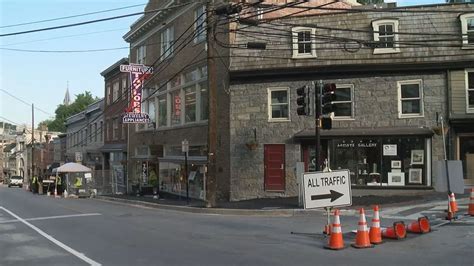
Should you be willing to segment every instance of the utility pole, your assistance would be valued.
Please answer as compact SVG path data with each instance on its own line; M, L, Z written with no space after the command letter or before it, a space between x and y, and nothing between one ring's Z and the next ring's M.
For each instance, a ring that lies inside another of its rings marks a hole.
M31 151L31 163L32 167L30 180L31 182L32 178L35 174L34 154L34 142L35 138L34 125L34 104L32 104L32 137L31 142L32 146Z
M215 59L215 44L211 37L213 30L215 17L214 19L212 15L213 5L214 0L211 0L206 3L206 21L207 28L206 32L207 52L208 81L209 97L208 139L208 162L206 180L206 198L206 207L215 207L216 205L217 182L216 171L217 130L217 76L217 71Z

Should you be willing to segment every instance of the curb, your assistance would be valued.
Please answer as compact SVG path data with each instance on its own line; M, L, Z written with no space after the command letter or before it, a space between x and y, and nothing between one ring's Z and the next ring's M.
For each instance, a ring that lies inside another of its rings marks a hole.
M264 210L260 209L256 210L252 209L237 209L215 208L194 207L170 205L164 204L147 202L135 200L121 199L112 197L102 196L97 196L93 199L101 201L111 202L133 206L140 206L158 209L176 211L190 213L204 214L225 215L233 215L256 216L273 216L282 217L303 216L324 215L324 211L318 210L290 209L280 209Z

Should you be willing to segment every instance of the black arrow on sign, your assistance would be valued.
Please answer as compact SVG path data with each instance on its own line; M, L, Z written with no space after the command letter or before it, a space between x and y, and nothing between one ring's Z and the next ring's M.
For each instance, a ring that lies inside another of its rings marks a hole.
M331 199L331 203L332 202L344 195L344 194L338 192L333 190L330 190L330 194L313 195L311 196L311 200Z

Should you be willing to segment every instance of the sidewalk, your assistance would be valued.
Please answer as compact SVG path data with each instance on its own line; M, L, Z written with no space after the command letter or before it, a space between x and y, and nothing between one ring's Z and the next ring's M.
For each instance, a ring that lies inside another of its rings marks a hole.
M232 202L219 202L216 208L206 208L205 201L194 200L190 200L188 205L185 197L180 197L168 194L161 194L161 199L155 199L151 196L117 195L108 195L98 196L96 199L155 208L197 213L240 215L283 215L288 216L313 214L322 212L322 209L316 209L306 210L298 206L298 197L284 198L268 198L256 199ZM352 192L352 206L343 207L343 209L353 210L362 207L369 208L375 204L382 205L384 208L426 203L434 201L447 200L447 194L438 192L431 190L372 190L354 189ZM467 198L469 193L456 195L457 198Z

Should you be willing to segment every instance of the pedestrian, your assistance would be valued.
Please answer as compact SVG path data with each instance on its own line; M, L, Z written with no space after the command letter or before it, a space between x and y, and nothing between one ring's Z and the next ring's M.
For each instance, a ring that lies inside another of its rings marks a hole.
M36 175L32 177L32 185L31 183L32 192L35 193L33 194L38 193L38 180Z

